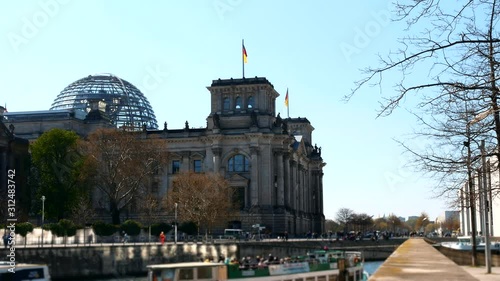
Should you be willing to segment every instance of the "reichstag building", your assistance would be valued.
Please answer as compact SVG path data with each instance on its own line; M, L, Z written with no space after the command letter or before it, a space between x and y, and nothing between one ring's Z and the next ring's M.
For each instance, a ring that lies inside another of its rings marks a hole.
M74 131L84 137L97 128L110 127L125 127L148 134L156 135L165 141L170 157L168 166L153 184L152 190L160 196L167 195L173 179L179 171L216 172L224 176L235 189L241 203L240 220L232 222L232 228L250 229L256 222L276 233L288 232L292 235L300 235L310 231L318 233L324 233L323 194L323 168L326 164L321 157L321 150L312 141L313 127L307 118L283 118L276 114L276 102L279 94L265 77L213 80L208 89L211 96L210 111L207 117L206 128L190 128L186 121L184 128L169 129L166 122L159 127L152 108L144 94L129 82L112 75L95 75L83 78L67 86L55 99L50 110L5 113L0 118L4 134L0 134L0 157L8 158L5 138L15 139L22 147L22 139L32 141L49 129L58 128Z

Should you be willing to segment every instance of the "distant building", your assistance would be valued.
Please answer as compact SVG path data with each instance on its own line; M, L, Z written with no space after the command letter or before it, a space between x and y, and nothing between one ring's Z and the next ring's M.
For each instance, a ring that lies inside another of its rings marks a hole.
M27 187L27 182L30 164L29 149L29 144L28 140L15 136L15 126L5 124L4 114L5 108L0 105L0 194L3 200L2 207L0 211L0 217L5 223L7 218L13 218L21 220L26 219L29 215L29 209L30 193ZM14 207L15 211L8 210L7 207Z
M106 92L85 83L86 87L95 91L97 95L92 95L87 91L69 91L79 96L67 102L71 95L62 94L56 99L58 105L67 104L67 108L45 111L9 113L7 122L16 126L16 133L32 141L45 132L54 127L76 131L80 136L85 136L97 128L115 126L127 126L127 118L131 118L132 130L142 130L143 134L155 135L165 140L171 157L170 162L152 184L151 190L160 196L167 194L176 175L179 171L214 172L222 174L237 192L240 204L240 220L228 222L228 228L240 228L250 231L253 224L265 225L268 231L275 233L303 234L309 232L324 233L323 196L323 168L326 164L321 157L321 148L313 143L312 134L314 128L307 118L283 118L276 114L276 100L279 95L267 78L253 78L214 80L208 88L211 96L206 128L191 128L186 120L184 128L168 129L166 121L161 129L155 129L156 120L150 120L154 115L151 111L143 116L135 110L114 116L122 116L120 123L113 119L113 110L122 109L120 106L109 106L109 102L119 104L134 99L106 99L101 95L112 94L109 89L114 89L123 93L123 88L105 87ZM108 82L114 85L123 80L111 78ZM108 83L101 76L96 83ZM148 117L147 122L141 121L140 116ZM105 106L99 106L98 101L104 101ZM71 85L62 92L67 93ZM71 107L76 104L81 107Z
M498 192L499 188L499 171L492 165L497 165L497 158L492 156L487 158L487 171L486 180L487 186L486 203L485 205L484 194L481 189L478 188L482 182L483 177L482 176L478 179L477 173L473 175L473 189L470 191L468 182L465 182L463 186L458 192L460 225L460 233L464 235L472 235L472 221L471 202L474 202L476 224L476 230L478 234L484 233L484 208L487 207L488 211L488 224L489 234L492 236L500 236L500 197ZM476 200L473 201L470 200L472 194Z
M458 225L455 226L455 223L459 223L460 219L459 220L460 212L458 211L445 211L443 214L437 217L435 223L436 227L436 231L441 235L443 236L448 233L451 235L457 235L459 231L460 230Z

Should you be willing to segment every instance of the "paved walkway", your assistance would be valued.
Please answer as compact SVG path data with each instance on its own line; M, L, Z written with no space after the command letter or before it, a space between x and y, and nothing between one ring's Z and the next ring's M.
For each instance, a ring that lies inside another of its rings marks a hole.
M486 274L486 269L487 268L483 267L482 267L461 266L461 267L478 280L483 281L499 281L500 279L500 267L492 267L492 269L491 274Z
M486 270L481 271L482 268L463 267L459 266L442 254L431 245L427 243L421 238L413 238L407 240L400 246L396 250L380 267L369 279L371 281L406 280L438 280L443 281L447 280L451 281L486 280L500 280L499 275L486 276ZM499 273L500 269L495 268L495 274Z

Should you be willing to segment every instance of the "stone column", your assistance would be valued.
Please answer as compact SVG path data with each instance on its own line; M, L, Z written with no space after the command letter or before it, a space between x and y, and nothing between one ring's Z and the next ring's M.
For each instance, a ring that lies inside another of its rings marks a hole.
M218 147L213 147L212 149L213 157L213 161L214 173L220 173L220 163L221 159L220 159L222 151L222 148Z
M319 208L318 212L321 214L323 214L323 179L323 175L324 175L322 171L319 171L318 192L318 198L317 200Z
M182 156L181 166L180 170L183 171L188 171L192 170L189 164L190 160L190 153L189 151L185 151L180 153Z
M290 187L291 187L290 180L290 166L289 153L284 153L283 157L284 159L284 177L283 175L284 181L284 197L285 203L284 201L285 206L289 207L291 203L290 192L291 194Z
M259 164L258 160L259 148L257 147L252 147L250 148L251 154L251 189L250 193L251 203L252 206L255 206L259 204L259 198L258 200L259 190L258 191L259 184L259 177L258 168Z
M305 211L304 207L305 197L304 175L304 169L302 164L299 164L298 167L299 184L298 189L299 189L298 204L298 210L302 211L303 212Z
M283 151L281 150L277 150L276 152L277 172L277 195L276 193L277 199L277 205L279 206L283 206L285 205L285 201L284 180L284 170L283 155Z
M297 211L298 210L297 201L298 192L297 187L297 162L293 160L291 162L291 182L290 186L291 194L291 207L292 209Z

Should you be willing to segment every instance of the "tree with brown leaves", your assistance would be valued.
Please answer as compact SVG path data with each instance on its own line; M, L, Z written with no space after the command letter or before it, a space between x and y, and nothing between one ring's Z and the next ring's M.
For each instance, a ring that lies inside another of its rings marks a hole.
M82 152L87 156L86 159L85 167L93 177L95 186L103 195L109 205L109 210L114 224L120 224L120 212L132 203L139 191L144 192L148 192L155 176L167 162L167 155L165 142L160 139L145 135L141 132L127 132L122 130L112 129L101 129L90 134L86 140L81 144ZM136 202L138 205L142 202Z
M178 220L186 222L190 221L195 223L198 228L198 233L200 233L200 229L204 229L206 234L212 231L214 227L224 227L224 225L238 214L238 210L233 199L234 190L223 177L218 174L186 172L178 174L173 181L172 187L167 196L167 202L168 208L173 210L175 203L177 203L177 210Z

